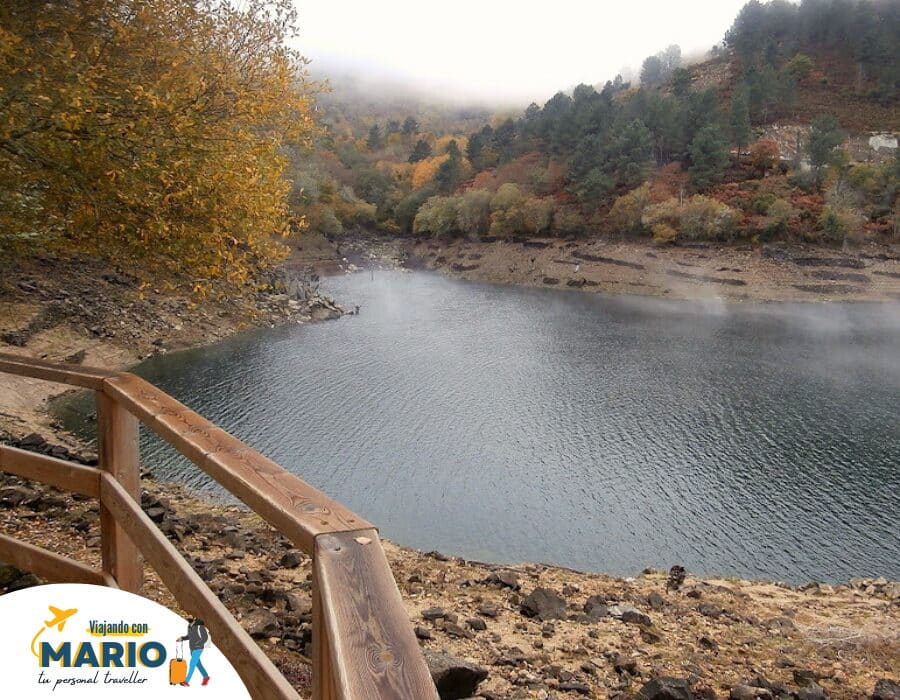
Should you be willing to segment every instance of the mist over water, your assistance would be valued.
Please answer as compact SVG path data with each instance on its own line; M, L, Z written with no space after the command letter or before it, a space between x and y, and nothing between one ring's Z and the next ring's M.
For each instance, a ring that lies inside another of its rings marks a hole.
M860 574L900 579L900 542L896 525L900 502L900 310L897 305L723 305L503 287L450 280L428 273L369 272L325 281L326 290L347 305L361 304L362 315L325 323L252 332L207 348L156 358L137 368L140 374L378 525L384 535L402 544L490 561L540 561L620 574L679 563L696 573L793 580L844 580ZM203 474L157 441L144 437L144 461L160 478L179 480L208 493L222 494Z

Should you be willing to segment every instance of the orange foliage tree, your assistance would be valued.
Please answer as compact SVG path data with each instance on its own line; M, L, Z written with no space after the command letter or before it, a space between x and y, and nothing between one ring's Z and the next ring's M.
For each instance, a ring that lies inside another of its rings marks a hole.
M762 175L776 166L780 157L780 151L777 144L774 140L764 139L756 142L750 146L750 162Z
M239 4L206 0L4 0L0 14L0 248L17 249L27 243L46 249L88 251L146 271L175 270L189 272L200 289L216 278L241 285L283 250L276 237L289 227L284 145L309 146L316 128L310 103L317 86L306 79L303 59L285 44L293 32L295 14L290 0L246 0Z

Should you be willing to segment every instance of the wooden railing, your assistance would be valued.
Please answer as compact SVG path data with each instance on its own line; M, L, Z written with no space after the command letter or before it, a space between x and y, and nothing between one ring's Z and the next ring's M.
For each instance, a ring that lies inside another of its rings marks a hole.
M143 422L312 557L313 657L313 700L437 699L436 691L422 656L374 526L150 384L132 374L51 363L0 353L0 371L94 390L97 403L99 468L93 468L7 446L0 446L0 470L99 500L102 566L99 570L0 533L0 559L51 581L106 585L137 593L141 591L144 558L186 611L203 619L215 643L232 664L254 699L297 699L299 695L140 507L139 422Z

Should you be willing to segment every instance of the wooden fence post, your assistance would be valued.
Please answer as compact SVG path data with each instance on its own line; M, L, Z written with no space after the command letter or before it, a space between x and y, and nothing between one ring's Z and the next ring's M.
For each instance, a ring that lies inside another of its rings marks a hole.
M97 392L98 448L100 467L118 481L132 498L139 504L141 498L139 456L139 420L117 402L101 392ZM140 593L143 581L143 568L141 554L115 520L111 512L106 508L101 499L100 510L102 570L113 577L121 589L134 593Z
M328 628L323 615L323 604L319 582L314 560L311 565L312 571L312 648L313 652L312 665L312 700L337 700L338 696L336 690L332 665L332 658L328 635Z

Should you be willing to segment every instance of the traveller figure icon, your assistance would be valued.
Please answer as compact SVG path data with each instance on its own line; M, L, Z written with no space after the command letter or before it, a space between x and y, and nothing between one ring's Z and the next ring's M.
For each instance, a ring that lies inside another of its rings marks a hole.
M205 646L209 639L209 633L202 620L198 618L194 618L188 625L187 634L177 641L188 641L190 653L190 660L186 678L179 684L187 688L195 670L199 670L203 677L202 685L205 686L209 683L210 677L203 665L200 659Z

